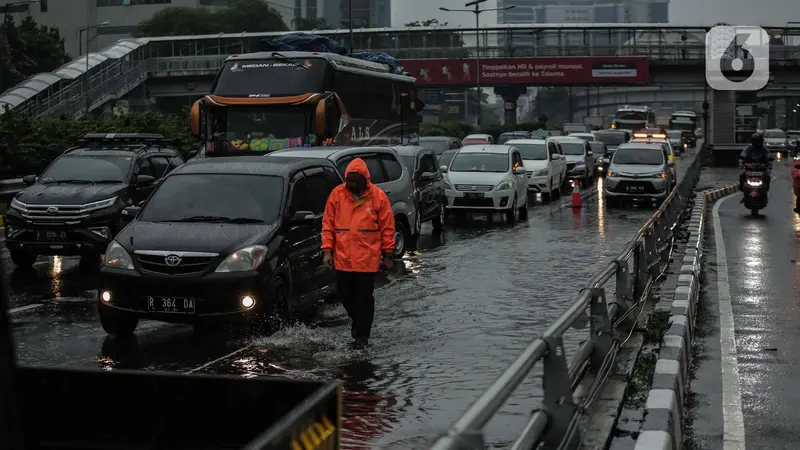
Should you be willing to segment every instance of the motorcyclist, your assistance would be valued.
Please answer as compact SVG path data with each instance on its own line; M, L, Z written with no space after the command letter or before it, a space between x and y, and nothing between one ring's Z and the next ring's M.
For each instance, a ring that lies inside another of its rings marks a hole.
M751 144L744 148L739 157L739 168L744 169L745 163L767 164L769 167L763 181L765 189L769 190L772 168L772 158L769 152L764 145L764 137L762 133L756 132L751 137ZM746 172L743 170L740 175L739 185L740 191L744 191L744 186L746 179Z

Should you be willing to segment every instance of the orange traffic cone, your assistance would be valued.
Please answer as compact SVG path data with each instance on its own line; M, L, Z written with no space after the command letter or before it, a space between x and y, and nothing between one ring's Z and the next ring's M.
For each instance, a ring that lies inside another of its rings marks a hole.
M582 208L582 200L578 180L573 180L572 205L571 203L571 208Z

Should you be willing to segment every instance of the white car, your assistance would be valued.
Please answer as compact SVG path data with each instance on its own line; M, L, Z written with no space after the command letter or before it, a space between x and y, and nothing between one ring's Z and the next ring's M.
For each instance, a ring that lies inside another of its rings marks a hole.
M593 183L595 175L595 160L589 142L578 137L570 136L551 137L550 140L556 142L559 146L562 154L565 156L567 165L567 179L579 180L583 187L587 187Z
M505 142L505 145L517 148L521 154L528 178L528 193L540 193L549 197L553 192L561 193L561 189L565 182L567 176L566 171L566 160L560 152L557 144L553 140L516 139Z
M493 136L489 134L470 134L465 137L460 143L464 146L469 145L494 144L495 142Z
M591 132L578 132L576 133L569 133L568 137L574 137L582 139L586 141L595 141L595 134Z
M527 173L520 153L516 147L504 145L470 145L459 149L449 166L441 166L441 171L445 173L445 193L447 200L447 212L483 211L488 212L505 212L509 222L515 222L518 211L520 219L527 219L527 198L528 182Z

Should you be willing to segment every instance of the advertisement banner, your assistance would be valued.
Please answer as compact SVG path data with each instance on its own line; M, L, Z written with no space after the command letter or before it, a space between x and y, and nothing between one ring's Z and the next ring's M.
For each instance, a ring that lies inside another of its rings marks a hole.
M544 85L627 84L649 82L649 61L647 57L574 57L522 58L493 58L481 60L481 85L488 86L521 84L530 85ZM477 76L475 59L415 59L399 61L405 71L416 77L418 86L475 86Z

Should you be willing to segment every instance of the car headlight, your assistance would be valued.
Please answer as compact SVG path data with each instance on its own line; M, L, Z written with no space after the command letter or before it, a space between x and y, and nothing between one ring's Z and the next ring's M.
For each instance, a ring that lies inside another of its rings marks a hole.
M541 169L543 170L536 171L534 174L534 176L547 176L549 173L549 169Z
M263 263L266 258L267 251L267 247L262 245L255 245L243 248L234 252L230 255L216 268L215 272L238 272L255 270Z
M615 176L615 172L609 171L607 171L606 176L610 178Z
M81 206L80 212L89 212L98 210L106 208L113 206L117 199L117 197L113 197L106 199L102 200L85 204Z
M108 267L127 270L134 270L133 262L131 257L121 244L113 240L106 248L103 264Z
M21 202L16 199L12 199L11 204L10 202L10 207L17 210L21 212L27 212L27 205Z
M513 185L511 181L507 180L502 182L496 187L496 190L500 191L501 190L506 190L511 189Z

